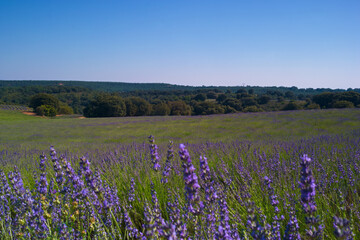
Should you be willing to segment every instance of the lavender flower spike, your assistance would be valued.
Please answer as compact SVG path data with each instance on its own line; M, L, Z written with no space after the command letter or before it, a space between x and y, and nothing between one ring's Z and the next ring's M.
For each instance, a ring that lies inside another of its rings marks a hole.
M192 163L188 150L186 149L184 144L180 144L179 148L180 148L179 154L182 161L183 171L183 178L185 182L186 198L188 202L188 207L190 212L196 215L200 214L204 206L203 205L202 201L200 201L199 191L200 187L198 183L198 179L195 172L195 168Z
M339 218L335 216L334 219L333 225L334 227L334 234L337 239L344 239L348 240L353 239L353 235L352 230L350 226L350 221L344 218Z
M311 159L305 153L301 158L300 166L302 167L301 172L300 189L301 187L301 198L304 211L306 215L305 220L309 227L306 231L307 235L312 239L322 239L323 231L323 226L319 224L319 218L315 216L315 211L316 213L317 207L315 201L315 193L316 195L315 189L316 185L312 174L312 170L310 168Z
M159 156L157 150L158 148L155 142L154 136L150 135L149 138L150 146L150 150L151 160L153 164L153 169L156 171L158 171L160 168L161 167L159 163Z
M164 169L163 174L163 179L162 177L161 182L165 184L166 183L168 182L168 178L171 168L171 163L174 156L173 146L173 142L171 141L169 141L167 154L167 158Z

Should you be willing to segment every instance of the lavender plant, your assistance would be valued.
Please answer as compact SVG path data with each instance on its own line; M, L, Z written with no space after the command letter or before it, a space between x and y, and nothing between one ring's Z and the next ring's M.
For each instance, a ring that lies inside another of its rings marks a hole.
M180 158L174 158L171 143L167 148L167 160L162 171L148 171L155 165L147 163L147 144L118 145L116 152L101 150L86 153L84 157L77 157L79 153L68 150L58 155L54 147L50 148L49 163L46 154L39 151L28 152L19 160L16 154L0 150L0 239L221 239L357 239L360 231L360 205L358 173L360 141L356 138L338 136L332 137L325 136L294 142L273 143L268 148L262 144L237 141L229 143L213 143L180 145L179 154ZM151 156L166 155L160 151L167 146L154 147ZM191 161L190 149L193 157L200 159L199 163ZM36 163L23 160L27 158L37 159ZM299 179L300 174L300 189L295 187ZM299 167L298 155L302 156ZM173 174L168 179L170 169ZM155 183L149 185L149 179ZM303 155L304 151L310 155Z
M180 147L179 153L181 161L182 159L183 173L183 178L185 182L186 198L188 204L188 208L189 212L195 215L199 215L201 212L203 208L203 203L200 199L199 191L200 187L197 176L195 172L195 168L192 163L192 161L190 157L190 155L184 144L180 144L179 149Z
M305 230L307 235L310 239L323 239L323 225L319 224L320 220L318 216L315 215L317 208L315 201L315 197L316 193L315 189L316 185L310 166L311 160L305 153L301 158L300 167L301 165L301 177L300 181L301 195L301 199L303 208L305 215L305 221L309 228Z
M153 165L153 169L156 171L158 171L161 167L159 163L158 147L155 143L155 141L154 136L150 135L149 138L150 145L150 149L151 161Z

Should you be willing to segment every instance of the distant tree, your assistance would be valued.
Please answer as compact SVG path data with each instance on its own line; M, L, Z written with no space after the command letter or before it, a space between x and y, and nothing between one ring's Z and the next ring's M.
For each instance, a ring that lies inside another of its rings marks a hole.
M194 98L194 100L199 101L205 101L207 97L204 93L201 93L197 94Z
M343 100L353 103L356 107L356 105L360 104L360 94L356 92L352 91L345 91L347 92L337 93L338 96L338 100Z
M269 90L265 92L269 95L278 96L283 96L283 93L281 91L277 90Z
M171 111L170 107L166 103L163 102L153 105L153 115L162 116L170 115Z
M289 103L284 106L282 110L297 110L301 109L301 106L295 102L294 101L290 101Z
M283 96L278 96L277 98L277 102L281 103L285 101L283 100L285 100Z
M126 106L124 101L121 97L114 95L106 94L102 94L97 96L94 100L90 102L84 110L84 115L87 117L121 117L126 115Z
M237 93L236 96L237 99L241 99L245 98L252 97L249 93L245 92L241 92L243 93Z
M265 94L261 95L257 100L257 102L260 104L267 104L271 99L271 97L269 95Z
M291 100L295 99L296 96L295 96L294 92L290 91L286 91L285 93L285 97L288 99L292 99Z
M314 96L313 97L312 99L314 103L319 104L321 108L330 108L333 104L333 103L336 99L336 94L334 93L329 92L325 92Z
M243 104L244 109L245 107L257 105L257 102L254 97L245 97L247 98L242 98L241 100Z
M138 110L138 109L135 103L129 98L125 98L126 111L126 116L135 116Z
M242 104L243 103L239 100L234 98L229 98L225 100L222 104L223 105L230 107L233 109L235 109L237 111L241 111L243 109Z
M219 94L216 100L216 101L220 103L224 102L227 98L227 95L225 94Z
M247 93L247 92L245 88L241 88L237 90L236 93L238 94Z
M171 111L171 115L191 115L191 107L188 105L183 101L179 100L180 101L176 101L170 102Z
M193 111L195 115L203 115L216 114L220 114L225 113L225 111L223 107L213 102L199 102L201 103L197 103L193 106L194 110Z
M127 116L141 116L150 115L151 111L151 106L149 102L148 102L144 99L140 97L129 97L131 98L126 98L125 101L127 112Z
M354 104L352 102L344 100L339 100L341 101L337 101L331 106L334 108L354 108Z
M209 91L206 95L208 99L216 99L217 97L217 93L213 91Z
M303 94L299 94L297 98L300 100L305 100L306 98L307 97Z
M53 108L57 111L58 110L60 105L60 101L55 97L49 94L44 93L41 93L34 95L31 97L29 107L35 109L40 106L45 105L55 107Z

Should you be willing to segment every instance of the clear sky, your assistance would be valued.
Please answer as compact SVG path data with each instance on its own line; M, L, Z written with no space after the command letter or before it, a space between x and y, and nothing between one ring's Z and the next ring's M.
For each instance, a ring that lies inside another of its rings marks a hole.
M130 0L126 1L76 0L41 0L0 0L0 80L88 80L130 82L157 82L187 85L237 86L241 85L262 86L295 86L303 88L360 88L360 0L238 0L234 1L190 0Z

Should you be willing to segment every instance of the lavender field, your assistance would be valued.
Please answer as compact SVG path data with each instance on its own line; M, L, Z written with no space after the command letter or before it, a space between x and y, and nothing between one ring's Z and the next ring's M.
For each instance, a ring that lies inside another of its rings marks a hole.
M175 118L165 118L82 119L38 119L12 114L1 118L0 159L1 172L0 197L0 239L358 239L360 235L360 173L360 111L354 110L306 111L219 116ZM122 135L124 140L118 141Z

